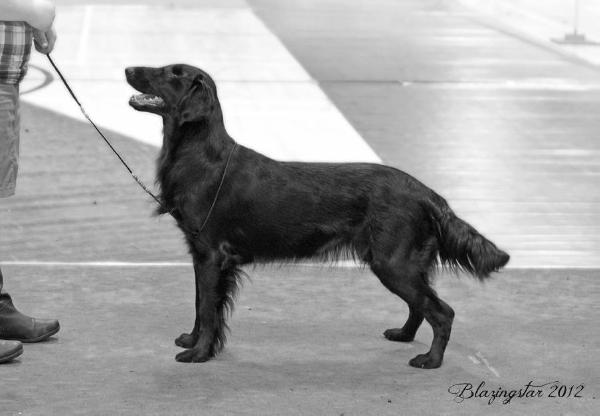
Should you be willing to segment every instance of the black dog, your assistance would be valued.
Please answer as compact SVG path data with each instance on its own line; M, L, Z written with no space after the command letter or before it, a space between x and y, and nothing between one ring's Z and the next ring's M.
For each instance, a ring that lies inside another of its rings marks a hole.
M408 319L402 328L387 330L384 335L388 340L410 342L424 319L433 327L434 337L430 351L410 359L410 366L422 368L439 368L450 334L454 313L451 307L439 299L429 284L429 274L439 261L450 268L460 268L482 279L507 264L509 256L455 215L443 198L408 174L393 168L375 164L294 163L277 161L235 143L226 131L214 81L206 72L194 67L180 64L160 68L135 67L125 70L128 83L142 93L131 98L130 105L136 109L162 115L164 124L164 140L158 163L157 181L160 185L162 206L158 213L171 213L184 233L193 259L196 285L196 316L193 331L176 338L176 344L187 349L176 356L177 361L200 362L209 360L223 348L225 342L226 314L231 310L241 265L253 262L267 262L349 255L368 265L384 286L407 302L409 309Z

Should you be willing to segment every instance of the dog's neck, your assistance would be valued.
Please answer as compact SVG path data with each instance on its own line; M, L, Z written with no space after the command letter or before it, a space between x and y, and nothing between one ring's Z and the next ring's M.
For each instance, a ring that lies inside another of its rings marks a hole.
M161 188L163 204L167 211L178 207L174 195L167 194L166 189L172 190L176 188L176 184L188 177L192 176L196 177L200 175L210 181L216 172L221 172L231 148L235 143L226 130L223 122L222 115L216 114L215 116L201 121L181 124L175 119L164 118L163 144L158 161L157 180ZM193 154L193 158L188 157Z
M183 145L191 145L198 150L202 149L210 153L218 152L223 147L227 147L227 142L232 140L225 129L221 108L217 106L209 116L200 120L182 123L179 119L168 116L163 117L163 144L162 149L164 156L170 157L174 155L179 147Z

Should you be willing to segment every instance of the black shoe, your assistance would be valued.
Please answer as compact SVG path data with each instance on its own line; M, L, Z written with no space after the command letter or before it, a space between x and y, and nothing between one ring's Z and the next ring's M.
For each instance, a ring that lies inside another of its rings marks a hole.
M60 328L58 320L42 320L33 318L22 314L14 307L11 297L7 294L0 294L0 339L9 340L16 340L25 343L31 343L43 341L58 332Z
M4 363L10 361L19 356L23 353L23 347L20 341L8 341L0 340L0 363Z

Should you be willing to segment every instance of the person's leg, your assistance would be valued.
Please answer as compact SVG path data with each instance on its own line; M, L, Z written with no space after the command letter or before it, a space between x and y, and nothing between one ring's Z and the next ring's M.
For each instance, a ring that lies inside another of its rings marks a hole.
M14 184L16 177L16 159L13 159L14 149L14 115L16 110L15 105L15 87L0 85L0 198L9 196L14 193ZM23 345L18 341L10 341L0 340L0 363L9 362L23 353ZM0 294L2 293L3 285L3 276L0 269Z
M19 144L19 92L18 85L0 84L0 198L5 198L14 195L15 191L18 168Z
M12 196L15 190L18 165L19 143L19 95L18 86L0 84L0 198ZM2 291L3 287L3 277L0 270L0 340L17 340L23 342L38 342L44 340L58 332L60 324L55 320L41 320L32 318L22 314L15 307L10 296ZM1 343L0 348L0 363L2 358L2 350L10 349L15 347L15 343Z
M0 340L14 340L26 343L40 342L45 340L59 331L60 328L58 320L44 320L30 317L19 312L14 305L11 296L6 293L0 293Z
M11 361L23 353L23 346L21 342L17 341L8 341L0 340L0 364L5 363Z

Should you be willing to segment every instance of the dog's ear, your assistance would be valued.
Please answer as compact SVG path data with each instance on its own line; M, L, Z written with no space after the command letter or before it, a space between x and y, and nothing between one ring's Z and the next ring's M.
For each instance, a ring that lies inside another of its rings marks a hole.
M179 102L177 109L180 115L179 119L181 124L188 122L200 121L211 114L214 108L215 100L214 92L212 90L206 83L202 75L197 75L193 80L189 89Z

